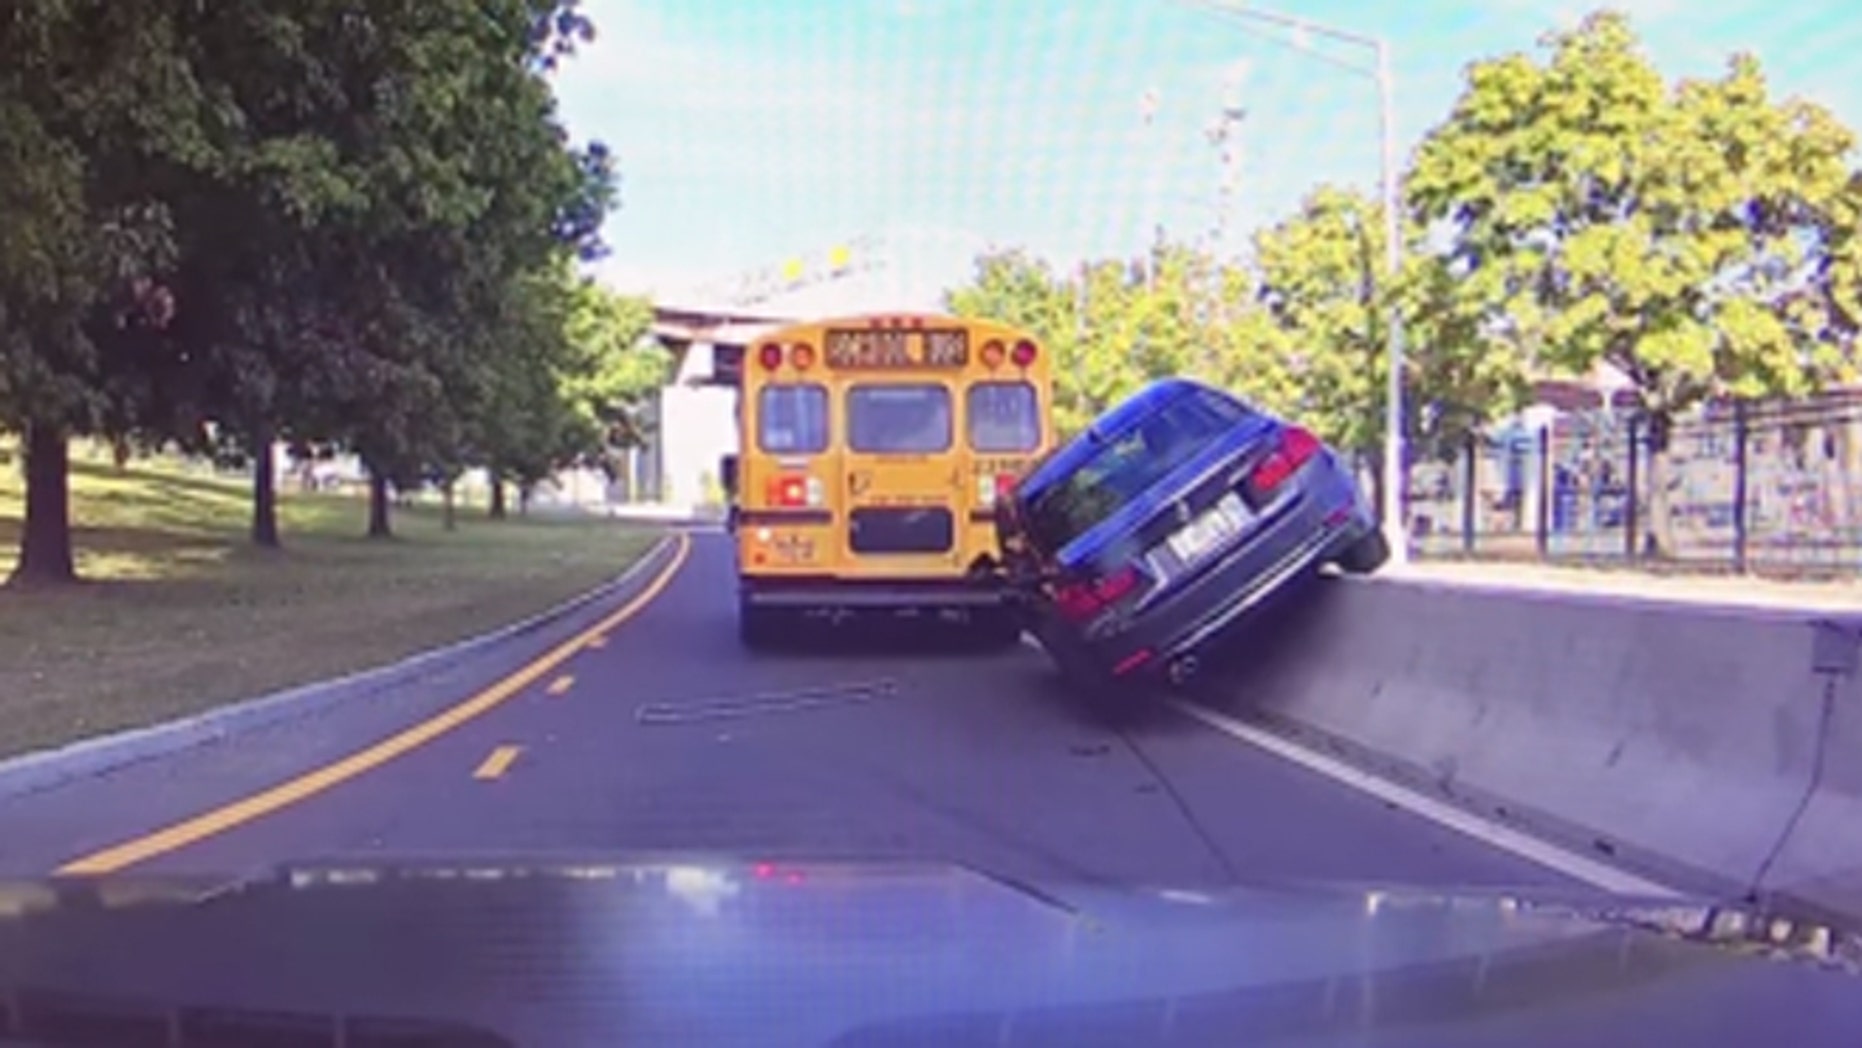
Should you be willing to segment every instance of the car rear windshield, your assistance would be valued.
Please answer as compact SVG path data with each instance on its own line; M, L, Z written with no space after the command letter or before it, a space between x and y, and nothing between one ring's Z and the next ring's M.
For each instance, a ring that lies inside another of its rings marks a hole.
M966 396L969 441L971 450L986 453L1014 453L1031 451L1039 445L1041 437L1037 396L1034 387L1026 382L991 381L978 383L970 387Z
M828 446L828 397L824 387L812 384L779 384L764 387L757 398L758 444L763 452L773 454L818 454Z
M855 386L847 392L847 442L852 451L871 454L932 454L949 450L952 438L952 409L950 393L944 386L930 384Z
M1040 493L1029 506L1029 525L1035 544L1052 553L1100 523L1194 455L1199 449L1247 417L1247 409L1231 400L1199 389L1171 400L1101 446L1072 472Z

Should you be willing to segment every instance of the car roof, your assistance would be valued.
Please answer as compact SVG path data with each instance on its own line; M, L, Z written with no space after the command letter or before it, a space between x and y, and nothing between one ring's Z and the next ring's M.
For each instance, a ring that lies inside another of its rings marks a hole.
M1134 394L1096 418L1089 426L1038 464L1017 486L1017 496L1031 500L1055 483L1075 471L1095 454L1099 445L1113 436L1122 433L1166 404L1189 391L1205 388L1203 384L1190 379L1173 376L1153 381Z

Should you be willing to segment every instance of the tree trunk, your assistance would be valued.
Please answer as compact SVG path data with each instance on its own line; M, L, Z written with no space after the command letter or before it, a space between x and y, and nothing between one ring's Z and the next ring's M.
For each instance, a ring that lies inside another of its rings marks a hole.
M76 582L69 512L69 450L66 434L58 427L28 424L25 437L26 508L18 562L9 582L14 585L53 585Z
M253 475L251 541L260 548L277 549L280 545L276 508L277 477L275 461L272 450L275 435L271 425L262 423L254 428L252 452L254 456Z
M501 473L494 467L488 473L490 484L490 498L488 515L492 519L503 519L507 516L505 497L504 483Z
M455 480L447 479L442 486L443 504L443 529L448 532L456 530L455 491Z
M132 449L128 440L118 436L111 441L111 448L114 467L118 473L124 473L132 456Z
M1668 449L1651 441L1643 473L1643 481L1647 495L1643 524L1644 536L1641 553L1644 557L1652 559L1667 559L1675 556L1675 544L1671 494L1669 488L1671 457Z
M371 538L392 538L391 521L391 502L388 478L381 472L371 468L369 482L369 510L367 536Z
M518 495L518 511L520 516L527 516L533 492L532 484L520 484Z

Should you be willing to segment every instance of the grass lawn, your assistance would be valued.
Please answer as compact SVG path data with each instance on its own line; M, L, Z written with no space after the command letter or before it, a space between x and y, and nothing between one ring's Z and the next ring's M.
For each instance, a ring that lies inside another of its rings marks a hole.
M72 506L80 571L87 583L66 592L0 591L0 756L197 712L218 704L387 662L534 613L615 576L650 546L656 530L602 519L535 516L492 523L479 510L461 510L458 531L445 532L436 506L396 510L394 541L364 539L365 502L344 496L283 493L279 504L284 551L263 552L248 545L249 484L170 461L140 460L121 473L101 455L74 445ZM23 495L17 459L0 467L0 578L10 571L16 557Z

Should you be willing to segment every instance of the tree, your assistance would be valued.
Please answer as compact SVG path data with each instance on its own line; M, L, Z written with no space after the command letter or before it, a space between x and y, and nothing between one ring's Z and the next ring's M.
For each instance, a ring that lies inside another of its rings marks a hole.
M26 518L13 583L61 583L75 578L68 507L68 437L135 414L134 403L110 404L112 396L133 397L148 386L133 373L153 357L174 312L174 296L160 279L173 261L173 219L162 191L177 174L217 163L212 132L223 116L205 98L186 61L176 23L183 5L161 0L22 0L0 22L0 140L8 144L0 153L0 260L0 427L23 432L26 463Z
M1262 300L1287 337L1291 369L1302 376L1295 416L1330 443L1360 453L1370 453L1382 443L1387 368L1387 310L1392 291L1385 251L1382 209L1353 192L1322 186L1303 201L1298 213L1256 237Z
M454 474L471 455L472 437L483 429L474 413L504 410L504 378L525 365L507 358L513 351L549 370L550 348L532 337L535 279L566 251L586 255L598 248L598 225L613 200L612 160L599 144L573 151L558 121L545 71L566 51L566 37L586 38L591 30L569 3L505 0L492 4L451 1L372 11L372 20L341 18L338 26L361 28L331 47L338 83L359 85L347 105L333 110L319 133L343 146L360 188L348 207L316 227L306 288L329 307L322 321L334 332L317 369L329 378L305 404L303 424L313 435L340 440L361 454L373 477L369 534L390 534L388 488Z
M954 315L994 321L1028 332L1055 357L1057 378L1056 407L1064 429L1091 418L1079 416L1080 393L1068 364L1079 356L1078 346L1083 322L1075 289L1070 288L1046 263L1018 250L987 252L976 259L970 281L946 294L944 307Z
M1631 378L1638 395L1651 450L1647 548L1655 554L1671 551L1666 448L1674 416L1713 396L1799 396L1851 371L1857 312L1857 196L1846 157L1854 137L1823 108L1803 101L1774 102L1755 57L1736 54L1718 80L1682 83L1672 90L1640 51L1630 24L1621 14L1599 12L1572 31L1547 35L1544 64L1518 54L1475 64L1448 119L1422 144L1407 191L1419 219L1445 228L1458 298L1479 308L1482 326L1530 354L1525 364L1538 372L1585 375L1604 362Z
M979 257L972 281L947 295L947 308L958 315L990 319L1030 332L1053 356L1055 363L1055 421L1062 434L1074 432L1160 371L1168 372L1186 353L1179 330L1163 331L1187 316L1185 304L1163 305L1165 296L1147 295L1145 267L1121 261L1099 261L1083 265L1070 279L1059 276L1049 264L1018 251L1003 251Z
M570 357L562 378L562 393L580 420L580 438L572 438L568 452L572 461L597 464L611 477L617 473L626 451L643 445L650 435L646 418L648 401L670 376L672 357L650 334L654 310L646 298L616 294L588 277L569 276L570 288L565 335Z

